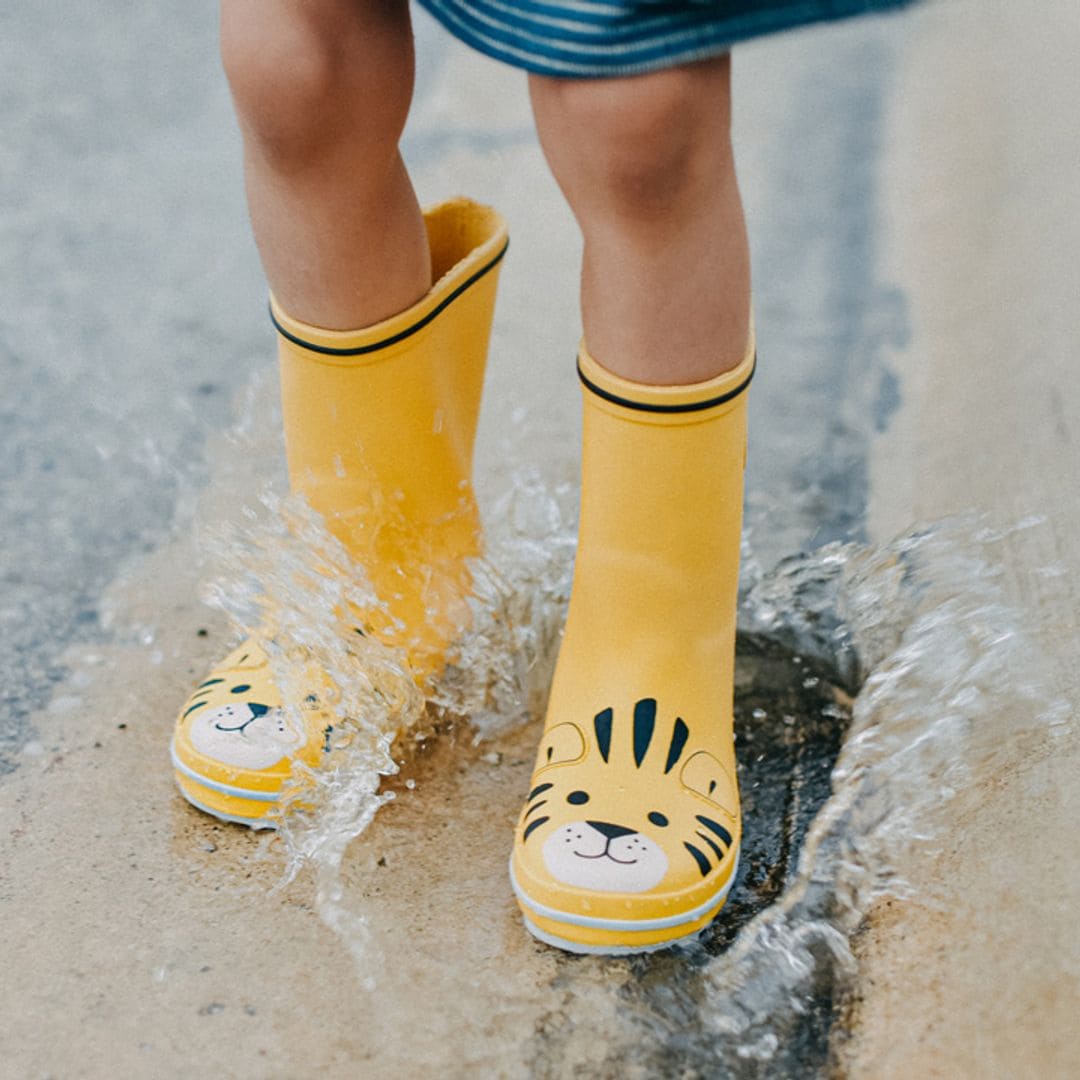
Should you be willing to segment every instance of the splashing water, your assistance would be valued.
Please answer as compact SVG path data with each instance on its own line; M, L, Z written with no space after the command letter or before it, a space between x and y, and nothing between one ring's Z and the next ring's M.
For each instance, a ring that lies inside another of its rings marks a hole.
M916 845L929 846L949 830L954 799L1048 749L1048 735L1065 733L1068 707L1051 693L1052 673L1000 593L993 549L1007 536L967 517L921 529L880 548L835 544L784 563L774 572L747 583L740 610L744 626L817 656L841 681L853 677L858 688L848 729L831 775L832 793L807 830L796 870L779 899L745 925L728 948L721 921L687 957L644 959L626 995L635 1022L647 1031L652 1052L702 1070L725 1064L735 1075L804 1075L826 1065L829 1020L855 971L851 938L875 903L921 891L901 873L906 857ZM700 1027L684 1025L685 1002L699 1000ZM658 965L667 994L656 994L656 980L641 977ZM688 977L676 978L670 966L689 961ZM746 788L745 761L740 757L741 784Z
M398 771L391 750L396 732L417 724L425 705L402 653L344 626L340 612L381 607L363 573L301 500L265 491L256 507L244 507L244 525L228 530L216 545L221 559L221 574L205 588L205 600L227 612L236 625L263 642L286 710L302 725L299 704L316 691L336 717L330 749L318 771L294 761L292 777L282 793L282 816L279 829L289 858L281 885L290 882L305 865L316 869L316 904L322 918L360 958L367 936L363 919L351 913L343 900L339 872L348 843L365 829L389 796L379 791L382 778Z
M470 622L425 698L403 649L390 647L344 623L341 612L387 612L363 571L300 496L279 494L263 480L256 504L243 506L240 521L204 530L202 540L218 569L204 589L205 602L224 611L239 631L260 637L286 707L300 723L299 704L315 690L336 716L330 749L316 770L295 761L291 780L283 793L279 832L287 856L282 888L307 867L314 871L317 909L324 922L348 943L368 984L374 956L365 917L347 903L340 870L349 845L367 829L379 808L395 796L380 787L431 735L467 717L478 742L543 712L570 588L576 531L577 491L567 483L549 484L536 469L516 472L509 486L492 500L485 556L471 560ZM232 438L256 444L260 435L242 420ZM267 388L257 385L244 415L253 412Z
M748 850L730 904L708 933L690 947L628 960L560 957L571 979L603 971L626 1035L612 1042L604 1068L643 1071L680 1067L686 1074L811 1072L827 1063L829 1026L856 969L850 939L877 901L918 890L903 872L907 854L947 834L954 801L1000 771L1045 751L1048 733L1066 730L1068 712L1052 695L1053 676L1001 594L995 549L1008 537L973 517L924 527L881 547L834 543L764 571L744 552L736 713ZM468 718L475 741L490 740L542 712L570 587L576 523L576 490L533 470L517 471L487 509L487 552L473 564L472 624L427 698L421 693L402 653L342 628L341 611L379 606L362 572L299 499L267 493L210 545L219 568L206 596L247 632L273 627L267 649L286 702L309 694L312 663L326 673L339 722L325 767L297 770L282 826L287 882L307 867L314 871L317 911L350 948L369 987L377 951L363 906L350 900L341 871L346 852L393 794L384 783L435 733ZM553 1061L550 1045L536 1054Z

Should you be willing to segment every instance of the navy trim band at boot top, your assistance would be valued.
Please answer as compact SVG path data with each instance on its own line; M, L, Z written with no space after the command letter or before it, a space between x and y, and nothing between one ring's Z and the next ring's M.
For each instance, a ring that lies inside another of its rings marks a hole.
M903 7L915 0L419 0L422 6L457 38L479 51L518 68L545 75L583 78L639 74L727 53L738 42L812 23L834 21L858 15Z
M750 372L738 386L727 392L701 401L673 404L646 403L617 395L600 387L587 378L578 362L577 369L580 380L587 389L599 397L614 404L634 410L655 413L688 413L710 409L730 401L744 392L749 386L755 374L757 358L755 353Z
M285 338L294 344L313 352L335 356L357 356L377 351L395 344L411 336L426 326L459 296L498 265L507 252L509 244L508 239L495 256L486 264L455 289L429 312L408 327L383 339L364 345L346 348L340 348L318 345L297 336L284 328L274 315L272 305L270 309L270 318L276 330Z

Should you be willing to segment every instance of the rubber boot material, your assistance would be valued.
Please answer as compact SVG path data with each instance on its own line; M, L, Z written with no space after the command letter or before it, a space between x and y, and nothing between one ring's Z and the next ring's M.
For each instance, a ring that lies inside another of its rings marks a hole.
M473 448L500 263L508 244L505 221L492 209L457 198L425 212L435 284L422 300L397 316L356 332L327 331L298 322L271 300L271 315L278 331L282 402L290 485L306 499L368 575L386 610L348 613L362 630L405 650L420 681L437 671L467 616L468 558L481 550L479 522L471 481ZM251 638L208 674L182 708L171 747L175 776L182 793L191 803L223 819L272 828L281 790L296 758L315 766L326 748L334 717L319 701L325 680L316 669L310 673L311 694L301 707L299 727L284 708L263 645Z
M740 365L717 378L691 386L657 387L630 382L605 371L583 348L579 361L584 403L581 521L571 601L531 787L516 830L510 876L528 927L542 941L576 952L636 952L662 947L705 928L725 901L736 871L741 830L733 738L734 647L746 440L746 400L755 362L753 341Z
M174 775L182 793L194 805L219 818L260 828L273 827L281 788L290 777L294 758L315 767L333 729L334 715L320 707L314 694L303 706L298 714L282 709L281 696L273 680L268 657L257 640L247 640L220 663L193 692L180 712L171 748ZM311 685L320 685L318 672L311 672Z
M463 615L454 604L467 590L465 557L480 553L479 521L471 484L473 450L499 265L507 244L505 224L494 211L462 199L443 204L425 215L436 285L419 303L399 315L354 334L319 330L290 319L273 300L271 311L280 335L280 364L284 427L291 488L302 494L367 573L379 597L389 606L388 619L369 613L366 629L388 643L406 647L414 670L431 671L439 665Z

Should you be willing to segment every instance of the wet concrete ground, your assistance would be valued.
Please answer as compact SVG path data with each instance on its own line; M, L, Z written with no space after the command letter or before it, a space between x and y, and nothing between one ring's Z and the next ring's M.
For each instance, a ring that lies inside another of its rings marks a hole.
M1001 584L1019 611L1026 612L1071 716L1079 705L1077 583L1080 579L1080 386L1075 375L1080 352L1076 251L1080 250L1080 187L1072 165L1080 154L1080 136L1069 118L1079 88L1072 58L1080 39L1080 11L1071 6L940 4L916 23L901 87L887 113L893 140L882 164L884 271L903 283L910 302L912 343L897 360L903 406L873 449L868 524L872 536L889 535L906 520L931 520L972 507L989 508L998 524L1042 521L1005 538ZM1007 757L992 777L957 802L950 834L902 869L921 885L922 895L903 905L880 906L859 950L863 1001L854 1018L852 1071L863 1075L988 1076L1073 1076L1080 1070L1080 946L1074 913L1080 909L1080 749L1074 735L1043 739L1036 757ZM992 706L980 722L994 724ZM1007 734L1012 718L998 718Z
M56 1L0 14L0 94L11 135L0 168L5 213L0 224L0 351L5 376L0 463L3 593L0 597L3 860L0 899L7 972L0 993L0 1039L12 1076L333 1075L660 1075L710 1059L697 1000L670 993L669 959L578 965L524 938L502 881L506 842L491 825L491 806L509 836L533 735L514 731L481 748L447 738L416 766L417 789L388 808L345 865L345 886L368 913L379 994L360 993L352 957L314 915L309 882L267 896L281 869L272 846L199 817L173 795L165 751L175 705L228 639L223 619L198 605L201 550L188 535L196 489L212 473L223 503L236 496L235 448L223 436L242 392L270 355L257 266L244 219L235 139L215 59L212 5L165 12L87 9ZM1061 657L1064 690L1075 702L1075 532L1080 406L1076 386L1076 138L1066 119L1079 26L1063 14L1050 33L1021 5L971 26L973 5L959 2L901 18L816 31L742 49L737 74L741 173L754 242L762 368L753 399L750 544L760 563L839 536L888 536L912 522L976 504L1009 519L1032 511L1052 514L1046 540L1016 542L1011 558L1066 569L1016 602L1040 615L1047 649ZM957 839L906 869L932 899L875 911L861 939L858 991L843 1004L851 1038L839 1054L829 987L780 1055L747 1075L1070 1075L1076 1062L1077 987L1075 746L1063 742L1056 756L957 807ZM522 406L539 444L572 445L576 439L574 230L534 144L521 78L467 54L421 22L417 103L407 153L426 201L460 189L506 208L513 229L478 457L493 487ZM744 670L763 676L750 701L781 724L745 733L770 747L771 778L743 759L749 818L787 816L789 849L748 858L741 891L705 949L719 950L741 918L776 896L826 784L843 717L818 725L803 701L793 729L775 688L791 685L797 664L773 642L745 640ZM641 1023L686 1036L663 1057ZM1016 834L1023 846L1003 870L1000 838Z

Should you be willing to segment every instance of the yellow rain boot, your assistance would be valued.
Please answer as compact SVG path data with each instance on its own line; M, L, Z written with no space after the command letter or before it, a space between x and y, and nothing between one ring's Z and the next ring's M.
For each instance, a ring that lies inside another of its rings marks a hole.
M495 210L458 198L425 212L435 285L422 300L397 316L355 332L327 331L302 324L270 302L279 338L282 402L290 482L325 519L327 527L366 571L387 611L352 613L364 632L405 650L420 682L437 671L462 624L469 579L465 559L480 551L479 521L471 484L472 454L500 262L508 245L505 222ZM259 827L274 827L278 797L295 758L315 767L327 747L333 717L318 701L320 672L311 670L312 696L301 708L302 723L291 718L273 681L267 655L257 639L249 639L233 652L198 686L181 710L171 747L176 780L184 796L196 806L220 818Z
M605 371L583 349L578 363L584 397L581 520L570 606L530 792L517 825L510 877L529 930L540 940L573 952L624 953L660 948L704 929L723 905L736 873L741 830L733 738L734 648L746 438L746 398L755 363L753 341L737 368L704 383L659 388L630 382Z

